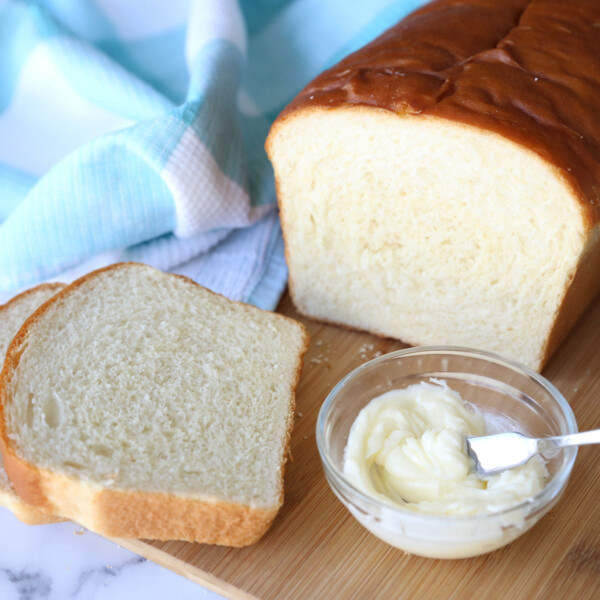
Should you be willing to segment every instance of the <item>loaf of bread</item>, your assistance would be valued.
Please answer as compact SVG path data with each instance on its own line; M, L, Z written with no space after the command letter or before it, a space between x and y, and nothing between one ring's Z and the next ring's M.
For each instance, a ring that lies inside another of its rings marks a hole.
M64 287L63 283L52 283L37 286L20 294L4 305L0 306L0 360L3 362L8 347L13 338L28 317L41 305ZM0 453L0 505L5 507L12 511L15 516L23 522L30 525L51 523L63 520L58 517L41 511L21 499L15 491L3 468L2 456Z
M19 494L29 503L72 520L106 536L185 540L237 546L253 543L268 529L283 500L283 474L293 421L295 391L308 338L303 327L291 319L228 300L205 289L186 278L163 273L145 265L124 263L96 271L67 286L28 319L9 347L0 380L1 397L0 434L6 470Z
M540 370L600 288L600 92L600 3L596 0L464 0L438 0L422 8L311 82L274 122L266 147L274 168L293 300L304 315L401 339L411 345L460 345L495 351Z

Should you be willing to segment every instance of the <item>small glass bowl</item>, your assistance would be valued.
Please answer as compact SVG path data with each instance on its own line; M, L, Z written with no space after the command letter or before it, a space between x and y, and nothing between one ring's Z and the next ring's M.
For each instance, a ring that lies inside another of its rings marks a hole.
M459 347L420 347L393 352L367 362L344 377L331 391L321 408L317 423L316 439L326 477L335 494L361 524L382 540L409 553L438 559L463 558L490 552L511 542L529 529L556 504L566 485L578 451L575 447L563 449L547 461L549 476L545 486L536 496L509 509L495 513L483 513L472 516L431 515L385 504L356 489L345 477L343 471L344 452L350 429L360 410L374 398L392 389L400 389L433 378L445 381L484 417L489 434L504 431L517 431L536 437L576 433L577 425L573 412L561 393L542 376L519 364L490 353Z

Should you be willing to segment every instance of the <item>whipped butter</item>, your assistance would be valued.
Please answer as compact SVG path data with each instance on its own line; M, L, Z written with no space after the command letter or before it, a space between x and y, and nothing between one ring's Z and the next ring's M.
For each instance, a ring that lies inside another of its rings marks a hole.
M542 460L536 457L524 465L493 476L486 480L478 478L471 470L471 460L466 453L465 436L485 435L486 427L483 417L469 409L458 393L447 386L444 381L433 380L429 383L423 382L404 389L392 390L372 400L359 414L351 429L344 455L344 472L348 480L361 491L384 502L419 512L442 515L476 515L482 513L496 513L515 506L537 494L543 488L547 470Z

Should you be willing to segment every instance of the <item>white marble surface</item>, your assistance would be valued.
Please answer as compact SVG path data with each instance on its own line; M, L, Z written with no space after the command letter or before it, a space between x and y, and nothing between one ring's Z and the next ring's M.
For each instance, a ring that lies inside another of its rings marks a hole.
M138 600L161 600L165 599L182 600L221 600L222 597L183 577L176 574L70 522L38 526L28 526L21 523L6 508L0 508L0 600Z

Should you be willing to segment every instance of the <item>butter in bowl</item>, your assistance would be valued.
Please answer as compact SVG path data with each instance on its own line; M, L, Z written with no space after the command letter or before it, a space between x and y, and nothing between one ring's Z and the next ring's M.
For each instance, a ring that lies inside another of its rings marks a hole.
M345 376L329 394L321 409L317 424L317 442L326 477L336 495L362 525L385 542L412 554L441 559L465 558L493 551L513 541L537 523L558 501L567 483L576 455L576 448L565 448L544 459L536 457L522 466L482 480L472 472L463 442L465 436L514 430L536 438L577 432L575 417L566 400L554 386L540 375L519 364L490 353L455 347L422 347L393 352L370 361Z

